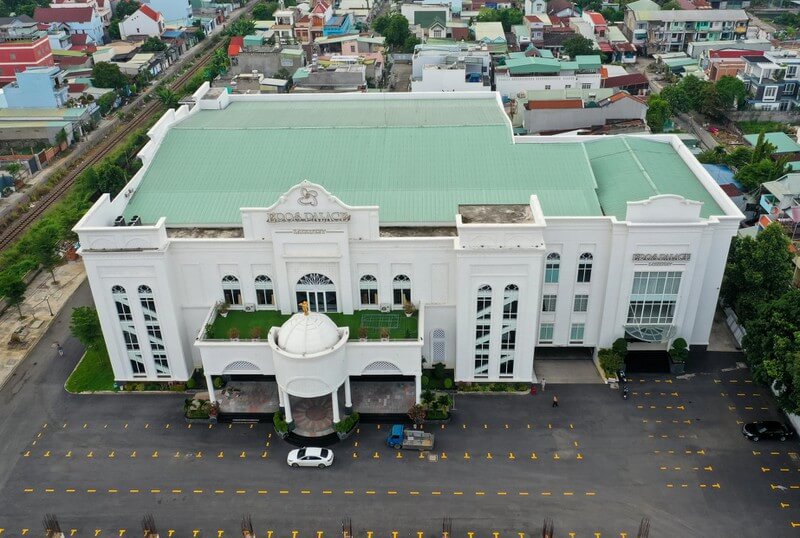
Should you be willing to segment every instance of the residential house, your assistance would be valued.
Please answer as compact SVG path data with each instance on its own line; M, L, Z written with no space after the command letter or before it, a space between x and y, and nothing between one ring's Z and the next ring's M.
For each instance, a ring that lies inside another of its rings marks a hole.
M800 160L800 144L783 132L772 132L764 134L764 138L766 142L773 145L776 149L770 156L774 159L785 157L791 162ZM754 134L744 136L745 141L752 146L756 145L760 135Z
M557 17L563 19L574 17L580 17L580 12L573 3L567 0L549 0L547 7L547 14L551 17Z
M336 12L339 14L349 14L353 17L354 24L361 23L366 25L370 16L374 4L373 0L339 0Z
M321 37L315 41L315 46L319 47L320 53L326 55L338 53L346 55L356 55L362 53L370 53L383 52L385 48L385 37L372 34L352 34L343 36Z
M474 24L475 41L486 46L490 53L503 54L507 52L508 46L503 28L501 22L478 22Z
M644 123L647 106L643 98L632 96L625 91L614 92L610 90L555 90L532 92L526 92L527 102L522 106L523 127L528 134L547 134L584 129L596 129L624 123L626 130L632 128L639 131L644 131Z
M741 40L723 40L699 42L693 42L688 45L686 51L689 56L693 58L702 60L708 57L709 51L714 50L733 49L755 51L768 51L774 48L771 42L766 39L745 39Z
M46 32L39 30L36 21L25 15L17 17L0 18L0 86L13 82L17 73L31 67L47 67L55 65L48 36Z
M524 7L524 14L526 15L547 14L547 4L546 0L525 0Z
M800 59L796 51L786 50L765 51L763 55L743 56L745 67L738 75L748 88L749 94L748 102L755 110L792 110L800 107L800 99L798 91L800 80Z
M54 108L64 106L68 99L68 89L63 71L58 67L50 66L48 67L35 67L27 68L21 72L17 73L16 81L3 87L0 91L0 108Z
M408 20L410 25L417 36L422 39L429 37L436 38L443 38L447 37L447 24L451 21L452 15L448 4L437 3L435 4L403 4L401 7L401 12Z
M88 50L97 50L93 48L89 49L85 50L57 50L53 51L53 58L56 66L57 66L64 70L71 68L84 67L89 69L93 66L92 53Z
M630 7L638 2L626 6L624 32L633 44L649 55L658 53L686 51L690 43L708 41L745 39L749 18L743 10L641 10Z
M776 180L762 183L759 201L759 208L765 212L759 219L757 226L758 231L762 230L773 222L780 222L793 239L800 237L798 233L800 225L800 173L792 172Z
M323 30L323 36L335 36L346 35L350 33L354 30L353 19L348 13L343 15L335 15L326 21Z
M101 19L96 11L90 7L73 7L45 8L37 7L34 13L34 19L39 23L48 27L52 27L57 30L63 25L71 35L78 34L86 34L93 43L101 45L104 41L104 27Z
M189 27L192 23L193 17L191 4L186 0L141 0L141 3L150 7L154 11L161 13L166 25L178 27Z
M540 50L546 50L556 56L560 56L564 43L577 35L573 29L569 27L559 26L545 26L543 29L543 39L540 45L536 41L532 39L532 43Z
M422 44L416 46L412 59L411 90L415 92L426 91L491 91L491 56L488 51L480 49L478 45L461 43L452 45L438 45Z
M159 38L164 42L174 47L179 55L182 55L198 42L193 31L185 29L166 29Z
M164 18L160 12L155 11L147 5L140 5L142 6L119 23L119 28L121 39L128 39L134 36L139 36L160 37L165 30L165 22Z
M86 107L14 108L0 108L0 144L4 147L15 147L29 149L32 142L41 141L50 144L54 144L62 131L67 135L67 144L72 144L74 140L83 136L84 128L99 121L99 107L93 103Z
M640 73L629 73L629 74L609 76L602 79L601 83L601 87L610 89L623 90L635 95L646 93L649 89L649 81L645 75Z
M325 69L339 66L354 65L361 65L365 67L365 75L367 82L370 87L374 87L380 85L384 78L385 60L384 56L382 52L366 52L353 55L334 54L319 56L317 59L317 64Z
M743 57L754 54L750 51L735 49L724 49L722 50L712 50L708 51L708 57L701 61L700 64L705 71L707 79L713 82L717 81L724 76L737 76L740 71L744 70L746 63Z
M591 28L594 34L595 40L607 40L608 36L608 25L603 15L599 13L591 11L584 11L581 17Z
M307 92L324 92L329 93L365 91L367 86L366 77L366 69L364 65L352 64L354 65L337 65L326 68L319 66L311 66L299 68L292 77L294 84L293 91L298 93Z
M576 56L575 60L565 61L549 58L526 56L525 53L509 53L507 57L498 60L495 66L495 83L496 89L503 97L515 97L521 92L532 90L588 89L598 89L601 85L601 60L599 56Z
M49 4L51 8L65 8L88 7L92 8L97 14L104 26L108 26L110 23L113 15L111 3L112 0L55 0Z
M289 43L292 39L296 39L294 31L296 22L300 20L302 15L299 9L292 7L293 8L275 10L274 14L275 24L272 25L271 29L273 36L277 39L279 43Z
M306 64L305 57L302 48L279 45L272 46L268 45L250 46L245 44L237 46L235 51L229 47L229 52L231 63L230 71L231 75L252 73L257 72L268 78L272 77L282 69L286 69L290 76Z
M314 6L309 12L304 14L298 13L287 17L285 13L279 20L276 11L276 23L282 25L290 24L294 26L294 34L297 41L301 43L312 43L325 34L325 27L333 16L333 10L330 4L323 0L316 0ZM341 32L333 35L340 35L348 32ZM280 10L288 12L293 10Z
M462 42L471 41L470 31L468 22L460 19L451 19L446 25L446 33L453 41Z

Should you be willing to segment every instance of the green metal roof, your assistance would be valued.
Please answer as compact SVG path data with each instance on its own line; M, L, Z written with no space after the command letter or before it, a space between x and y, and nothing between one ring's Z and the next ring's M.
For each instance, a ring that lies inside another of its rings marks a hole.
M800 152L800 146L784 132L773 132L769 133L765 133L765 140L777 148L774 154L792 153L796 153ZM757 134L744 135L745 140L754 147L756 145L759 135Z
M430 28L433 24L437 22L443 26L446 24L446 11L414 11L414 24L422 27L423 28Z
M556 59L543 58L519 56L515 56L507 58L505 63L510 73L516 75L551 73L559 73L562 69L562 62Z
M592 69L600 69L601 65L601 59L599 55L577 55L574 60L578 63L579 69L583 70Z
M600 216L604 214L624 219L627 201L670 192L705 202L704 214L723 214L669 144L631 138L610 138L598 141L543 144L514 143L504 112L494 99L410 99L299 101L288 99L257 102L232 102L225 110L201 110L170 128L125 211L126 216L139 215L145 223L155 223L162 215L170 226L241 226L240 207L268 207L290 188L305 179L322 185L348 205L379 205L381 223L453 223L459 204L525 204L533 193L539 197L545 216ZM650 177L635 164L634 150Z

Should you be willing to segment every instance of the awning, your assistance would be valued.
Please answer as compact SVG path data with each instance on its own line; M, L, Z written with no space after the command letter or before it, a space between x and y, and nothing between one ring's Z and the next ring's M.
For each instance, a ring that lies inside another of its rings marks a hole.
M613 50L610 44L604 42L600 42L602 43L599 43L599 47L602 52L612 52Z
M631 324L624 326L625 332L632 337L645 342L666 342L677 333L677 329L674 325L662 324Z

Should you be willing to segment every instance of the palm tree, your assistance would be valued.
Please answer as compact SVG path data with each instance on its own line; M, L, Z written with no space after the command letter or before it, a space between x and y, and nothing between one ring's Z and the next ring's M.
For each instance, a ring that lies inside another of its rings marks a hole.
M177 108L179 100L179 95L169 88L164 86L157 88L155 94L159 101L167 108Z

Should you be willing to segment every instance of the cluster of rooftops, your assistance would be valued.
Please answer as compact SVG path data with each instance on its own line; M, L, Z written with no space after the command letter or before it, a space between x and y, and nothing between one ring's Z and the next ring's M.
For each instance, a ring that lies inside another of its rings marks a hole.
M319 184L350 206L379 206L381 226L431 226L452 225L461 205L525 205L533 194L538 196L545 217L626 217L627 203L662 194L674 194L703 203L701 217L726 214L670 142L635 136L588 138L584 141L550 139L516 140L501 104L492 94L482 98L435 95L410 98L370 95L346 99L331 95L308 99L291 98L255 100L233 98L223 110L198 109L169 128L125 210L125 217L139 216L143 223L154 223L164 216L169 228L210 227L241 227L241 207L268 207L303 179Z

